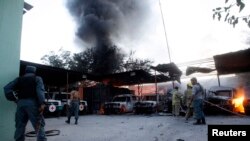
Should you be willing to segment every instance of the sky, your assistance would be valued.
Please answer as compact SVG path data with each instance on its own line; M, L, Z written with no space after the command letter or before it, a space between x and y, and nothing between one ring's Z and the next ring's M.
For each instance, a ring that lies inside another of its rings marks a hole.
M239 50L249 48L250 44L246 44L247 40L250 36L250 28L245 24L240 23L234 28L230 25L224 22L220 22L212 19L212 9L223 5L224 0L219 1L217 0L194 0L190 1L184 0L159 0L148 0L149 4L146 15L142 21L139 21L136 29L127 29L120 37L114 39L114 43L128 53L131 50L135 51L135 57L143 59L148 59L153 60L155 65L172 62L180 63L214 57L212 56L215 55ZM35 7L25 14L24 13L23 19L21 45L21 60L23 60L42 64L41 57L47 54L51 51L57 52L61 49L69 51L73 53L83 51L88 45L77 37L75 35L77 28L77 24L75 20L70 14L68 10L65 6L65 0L24 0ZM250 13L248 4L241 13ZM132 31L134 35L128 34Z

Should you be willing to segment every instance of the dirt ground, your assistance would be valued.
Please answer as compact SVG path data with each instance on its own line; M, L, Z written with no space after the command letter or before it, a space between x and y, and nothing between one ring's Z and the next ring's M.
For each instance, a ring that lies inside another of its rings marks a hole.
M53 130L59 130L61 134L53 136L48 136L48 141L184 141L207 141L207 129L209 124L231 124L250 125L250 116L246 116L242 117L229 115L220 115L206 116L207 125L193 125L194 119L190 119L188 123L185 122L184 117L174 117L169 114L140 115L126 114L128 115L83 115L79 117L79 124L77 125L74 124L74 117L69 125L65 123L66 117L52 118L46 118L46 131ZM34 131L33 130L29 122L26 132ZM26 141L35 141L35 137L26 137Z

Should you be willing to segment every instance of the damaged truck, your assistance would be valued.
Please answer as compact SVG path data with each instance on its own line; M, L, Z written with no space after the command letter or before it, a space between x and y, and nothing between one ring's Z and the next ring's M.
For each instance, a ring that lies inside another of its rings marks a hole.
M204 99L204 112L211 114L211 113L215 114L216 113L230 113L230 111L234 111L235 106L233 102L233 100L235 97L236 93L236 89L232 88L233 87L217 86L212 86L211 88L206 91Z

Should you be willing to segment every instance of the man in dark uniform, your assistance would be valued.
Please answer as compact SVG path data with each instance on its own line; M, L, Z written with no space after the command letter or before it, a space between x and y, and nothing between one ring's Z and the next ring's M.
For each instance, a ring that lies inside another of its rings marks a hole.
M195 125L206 124L205 117L203 110L203 90L204 92L203 88L199 82L198 84L197 78L193 77L192 79L191 77L191 82L193 87L192 88L192 97L194 112L195 117L196 121L197 122L193 123Z
M43 81L41 77L35 75L36 71L36 67L32 66L27 66L24 75L15 79L7 84L4 88L4 92L7 93L15 91L18 91L18 100L16 101L17 105L17 107L15 117L15 122L16 122L15 126L16 128L14 137L16 141L24 141L25 139L25 129L28 121L29 119L31 123L37 134L37 141L47 141L44 128L45 124L44 118L43 116L43 112L45 105L45 101L44 86Z

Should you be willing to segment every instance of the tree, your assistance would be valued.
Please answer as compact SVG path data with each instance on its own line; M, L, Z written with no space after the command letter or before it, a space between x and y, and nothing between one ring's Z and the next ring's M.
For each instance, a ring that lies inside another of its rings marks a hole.
M234 27L241 21L245 22L248 26L250 29L250 15L248 15L240 16L239 14L245 7L245 3L243 3L243 0L231 0L231 3L229 3L229 0L225 0L225 6L221 7L216 7L218 8L213 9L213 19L218 19L220 21L223 16L225 16L224 21L228 23ZM232 11L236 6L239 10L238 12L234 13Z
M146 71L149 71L151 64L152 66L153 61L152 61L148 59L142 60L134 57L135 51L130 51L129 55L128 56L127 60L124 60L123 67L125 71L129 71L134 70L142 69Z
M41 59L43 62L44 63L48 65L52 65L51 66L60 68L69 69L69 62L73 61L71 59L71 55L70 51L66 51L62 49L59 49L58 53L57 55L54 51L50 51L48 55L44 55Z
M134 58L134 51L131 51L127 58L125 54L121 53L121 50L116 46L112 46L110 47L105 47L100 50L96 48L89 48L82 52L71 54L70 51L65 51L61 49L59 51L57 54L53 51L51 51L48 55L44 55L41 59L46 64L56 67L73 70L92 74L99 75L115 73L119 73L119 72L135 70L142 69L146 71L149 71L150 67L153 62L147 59L143 60L136 58Z
M69 67L71 70L80 71L88 73L92 73L93 69L92 68L93 61L94 59L93 54L93 50L92 48L88 48L88 49L82 52L73 54L72 60L69 63Z

